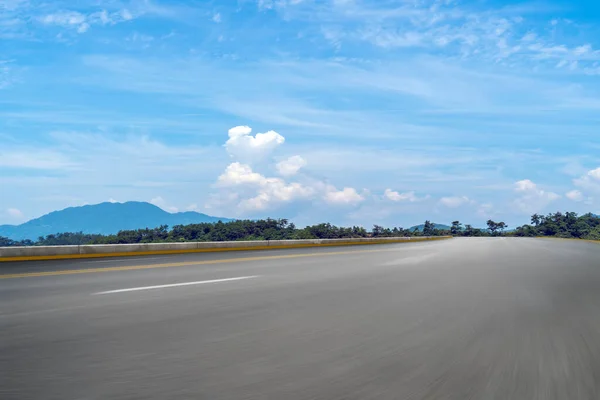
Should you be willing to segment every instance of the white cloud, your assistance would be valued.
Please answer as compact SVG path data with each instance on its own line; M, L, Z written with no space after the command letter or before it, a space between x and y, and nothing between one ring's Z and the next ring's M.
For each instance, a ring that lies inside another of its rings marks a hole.
M524 196L535 197L542 199L546 199L551 201L560 198L558 194L551 192L547 192L539 188L538 185L530 180L526 179L515 183L515 191L519 193L523 193Z
M198 211L199 209L198 205L195 203L189 205L184 209L187 211Z
M524 13L535 13L540 11L522 6L487 7L478 9L456 1L432 0L379 2L345 1L321 2L320 7L314 7L314 2L307 2L305 7L285 7L286 0L258 0L259 7L278 10L286 20L294 18L319 25L321 34L333 47L340 49L344 44L360 41L397 52L405 48L417 49L421 52L439 52L442 47L445 54L454 57L478 59L490 62L510 62L510 66L525 66L532 63L554 66L559 59L584 60L589 67L600 59L600 53L588 43L565 39L570 45L555 43L562 38L548 32L544 24L537 24ZM578 29L580 35L573 35L577 41L587 36L581 25Z
M90 27L91 26L87 23L84 23L78 26L77 31L79 33L85 33Z
M592 48L590 44L586 44L584 45L576 47L573 51L575 55L583 55L592 51Z
M88 15L75 11L60 11L42 16L37 18L38 21L45 25L49 25L60 26L66 28L73 28L79 33L86 33L92 25L113 25L121 22L128 21L134 18L130 11L124 9L113 12L108 12L104 10L87 14Z
M355 205L365 200L365 197L357 192L356 189L349 187L345 187L341 190L337 190L334 186L328 186L327 191L325 194L324 199L327 203L331 204L340 205Z
M305 0L258 0L257 3L259 9L280 9L284 10L289 7L300 4Z
M27 150L23 149L14 148L12 149L8 149L5 152L0 150L0 167L18 168L37 169L42 170L63 169L74 165L69 161L65 155L55 151L50 150L32 149Z
M531 213L539 212L552 202L560 198L560 195L553 192L549 192L539 188L537 184L528 179L515 182L514 187L515 192L519 193L521 196L514 201L514 205L522 212L530 214Z
M108 201L110 203L119 203L119 201L118 201L113 198L109 198Z
M384 196L389 200L396 202L408 201L409 202L415 202L426 199L430 196L423 198L417 197L414 191L404 192L406 193L401 193L392 190L388 188L384 192Z
M491 218L497 214L494 211L494 206L489 203L485 203L478 206L477 211L477 215L483 218L487 219Z
M121 10L120 14L123 20L126 21L132 20L134 18L130 11L126 9L122 9L124 10Z
M263 185L262 184L256 196L243 200L239 204L240 208L250 211L261 211L273 208L283 203L288 203L302 199L308 199L312 197L314 193L314 189L303 185L299 183L287 183L280 179L276 178L266 178Z
M221 146L201 147L194 143L179 145L163 142L144 135L115 133L108 128L97 133L79 133L75 131L49 133L38 141L34 136L28 145L0 134L0 224L4 215L7 224L11 222L3 210L16 205L28 215L37 216L53 210L81 204L84 200L92 204L104 202L111 197L119 201L142 199L147 200L160 195L168 201L165 207L181 207L199 200L203 202L210 186L223 169L222 165L229 160ZM157 156L162 162L156 162Z
M577 190L573 190L568 192L564 195L570 200L578 202L583 200L584 198L583 194L581 191Z
M360 194L353 188L346 187L338 191L335 186L311 179L308 183L288 182L282 178L268 177L254 171L250 165L236 161L228 165L223 173L217 178L216 187L229 191L229 198L241 212L253 212L269 210L282 205L304 200L316 200L321 197L326 203L340 205L355 205L364 200L364 196ZM239 155L246 156L248 149L253 150L257 148L262 152L265 148L269 150L283 143L283 137L273 131L274 135L259 134L254 138L249 135L251 131L249 127L241 126L230 129L226 146L230 155ZM306 162L301 156L293 156L276 164L277 171L284 176L294 176Z
M295 155L290 157L289 158L278 163L276 167L280 175L285 176L290 176L294 175L303 167L307 164L306 160L299 155Z
M237 162L234 162L227 167L223 173L217 178L217 185L222 186L233 186L245 184L253 184L260 185L264 183L266 179L265 177L258 173L253 172L251 166Z
M78 12L72 11L62 11L57 13L49 14L39 18L39 21L43 23L43 24L64 26L79 25L85 22L86 18L84 14Z
M215 15L214 13L212 20L216 23L220 23L222 20L221 15L220 13L216 13Z
M574 184L579 187L585 190L596 192L600 192L600 167L589 171L584 175L574 180Z
M466 196L454 196L452 197L442 197L439 202L441 204L449 208L457 208L466 204L470 204L475 203Z
M159 196L152 198L150 201L150 203L166 211L171 213L175 213L179 211L177 207L171 206L167 204L166 200L165 200L160 196Z
M12 219L17 220L22 220L24 217L24 215L22 211L16 208L8 208L6 211L7 215Z
M572 190L565 196L574 201L583 202L586 204L594 204L595 197L590 196L591 193L595 195L600 194L600 167L597 168L589 171L582 176L573 180L574 185L582 190Z
M271 130L265 133L258 133L254 136L251 136L252 129L247 126L238 126L228 130L229 138L225 144L226 151L234 158L244 160L253 160L263 158L279 146L285 142L285 138L276 132Z
M537 190L537 185L530 180L526 179L527 180L522 180L515 183L515 191L520 192L529 192Z
M234 162L227 167L223 174L221 174L217 180L217 186L235 189L239 188L240 191L252 193L250 198L239 201L238 205L241 209L249 211L256 211L265 210L270 207L274 207L282 203L288 203L297 200L310 198L315 194L315 189L296 182L288 183L280 178L276 178L266 177L258 173L253 171L249 165ZM244 186L251 191L244 190Z
M102 10L102 11L91 15L91 17L95 18L103 25L105 25L111 22L111 20L106 10Z

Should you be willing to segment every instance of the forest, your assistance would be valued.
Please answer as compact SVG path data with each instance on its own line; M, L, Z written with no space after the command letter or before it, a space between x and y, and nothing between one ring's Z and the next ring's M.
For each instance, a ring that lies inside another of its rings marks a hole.
M449 229L439 229L430 221L426 221L421 230L407 229L399 227L390 228L374 225L370 231L360 226L340 227L327 223L323 223L300 228L286 219L244 220L237 220L229 222L206 223L170 226L164 225L158 227L133 230L124 230L112 235L89 234L80 232L70 232L53 234L33 240L16 241L0 236L0 246L41 246L64 245L109 244L210 241L274 240L295 239L314 239L380 237L454 236L469 237L498 236L575 238L579 239L600 240L600 216L589 213L580 216L573 212L557 212L546 215L533 214L530 224L519 226L512 230L503 222L488 220L486 228L476 228L469 224L464 225L459 221L453 221Z

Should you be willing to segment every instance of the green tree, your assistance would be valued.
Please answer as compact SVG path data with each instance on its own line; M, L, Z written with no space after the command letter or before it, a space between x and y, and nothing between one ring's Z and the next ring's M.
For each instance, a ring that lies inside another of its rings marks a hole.
M0 247L7 247L14 246L17 244L13 240L6 237L0 236Z
M498 223L497 223L491 219L487 221L488 231L493 235L497 234L496 233L499 228Z
M461 225L460 221L453 221L451 227L450 231L452 235L457 235L461 233L462 229L462 223Z
M500 222L496 224L498 225L497 226L501 233L502 234L503 234L505 229L507 228L507 224L503 223L505 222Z
M435 233L435 226L431 221L427 220L426 220L423 227L423 235L426 236L433 236Z

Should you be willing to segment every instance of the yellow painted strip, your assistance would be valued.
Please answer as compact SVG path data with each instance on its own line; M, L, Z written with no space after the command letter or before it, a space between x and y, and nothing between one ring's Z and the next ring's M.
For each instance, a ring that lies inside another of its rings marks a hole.
M575 238L561 238L555 237L539 236L534 237L538 239L543 239L556 240L567 241L565 240L571 241L586 242L591 243L600 244L600 240L583 239Z
M436 240L448 239L448 237L437 237L435 238L417 238L409 240L373 241L369 242L342 242L322 244L295 244L285 245L263 246L233 248L211 248L197 249L175 250L161 250L137 252L123 252L101 253L79 254L49 255L33 256L0 257L0 262L29 261L57 260L66 259L99 258L156 255L182 254L191 253L221 252L284 249L316 247L348 246L353 245L387 244L388 243L405 243Z
M206 265L241 262L302 258L309 257L332 256L338 255L357 254L371 253L389 251L395 251L398 249L371 249L367 250L349 250L343 251L280 255L232 258L227 259L183 262L143 265L80 269L39 272L22 273L8 274L0 275L0 279L7 279L50 276L69 275L93 273L112 272L165 268L193 266Z

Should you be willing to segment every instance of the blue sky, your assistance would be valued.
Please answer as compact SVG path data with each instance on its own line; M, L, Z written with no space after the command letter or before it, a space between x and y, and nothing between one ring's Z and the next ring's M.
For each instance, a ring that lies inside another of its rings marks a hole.
M514 1L392 0L85 1L0 0L0 223L19 223L59 208L107 201L148 200L169 211L193 210L228 217L287 217L300 224L328 221L339 224L409 226L429 219L443 223L456 219L479 226L489 218L506 221L510 226L525 223L531 213L564 210L600 212L600 3L594 0L518 2Z

